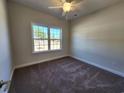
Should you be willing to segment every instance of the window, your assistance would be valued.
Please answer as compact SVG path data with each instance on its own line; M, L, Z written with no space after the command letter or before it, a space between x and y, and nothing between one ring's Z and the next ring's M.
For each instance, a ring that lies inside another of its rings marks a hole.
M50 49L53 50L60 49L61 47L61 30L58 28L50 28Z
M32 26L33 37L32 35L33 41L33 52L40 52L45 51L60 50L61 48L61 39L62 35L61 37L62 33L61 35L61 29L60 28L50 27L40 25L34 24Z

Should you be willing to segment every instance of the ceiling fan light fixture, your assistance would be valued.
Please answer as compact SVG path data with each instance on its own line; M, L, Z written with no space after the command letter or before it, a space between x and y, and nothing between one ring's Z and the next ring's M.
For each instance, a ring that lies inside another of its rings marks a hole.
M65 4L64 2L63 8L64 13L65 12L69 12L71 9L71 3L66 2Z

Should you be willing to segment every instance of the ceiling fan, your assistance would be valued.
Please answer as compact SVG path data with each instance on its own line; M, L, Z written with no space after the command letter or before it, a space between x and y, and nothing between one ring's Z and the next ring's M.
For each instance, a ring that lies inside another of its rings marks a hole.
M56 6L47 7L50 9L57 9L61 8L63 11L62 16L65 16L67 19L67 13L68 15L71 10L72 12L75 6L79 6L79 4L82 3L80 2L84 0L60 0L61 3L62 1L62 5Z

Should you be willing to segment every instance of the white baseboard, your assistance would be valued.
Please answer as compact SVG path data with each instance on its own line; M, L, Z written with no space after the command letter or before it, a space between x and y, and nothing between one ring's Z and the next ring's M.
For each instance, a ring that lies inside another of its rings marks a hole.
M15 69L13 68L10 75L10 80L9 78L10 82L7 87L7 91L6 89L5 93L8 93L10 88L11 82L12 84L12 79L14 72Z
M32 62L27 62L27 63L15 66L15 70L16 69L29 66L41 63L46 62L52 60L59 59L60 58L67 57L69 55L65 55L61 56L50 58L38 61Z
M13 68L11 72L10 79L11 81L14 73L15 68L13 66Z
M98 64L96 64L87 60L82 59L78 57L72 56L71 55L69 56L73 58L81 61L94 66L102 69L112 73L118 75L122 77L124 77L124 73L117 71L113 69L102 66Z

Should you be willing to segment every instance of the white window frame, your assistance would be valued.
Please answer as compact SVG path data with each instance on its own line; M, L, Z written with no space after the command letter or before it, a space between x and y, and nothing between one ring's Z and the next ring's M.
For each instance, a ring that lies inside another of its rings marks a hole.
M50 26L44 25L40 23L31 23L31 29L32 33L31 31L32 44L32 53L41 53L48 52L61 51L63 49L62 46L62 34L63 36L62 32L63 32L61 27L57 26ZM40 51L34 51L34 43L33 32L34 32L32 28L33 25L42 26L44 26L48 28L48 50ZM60 35L60 49L56 49L52 50L50 48L50 28L56 28L61 30Z

